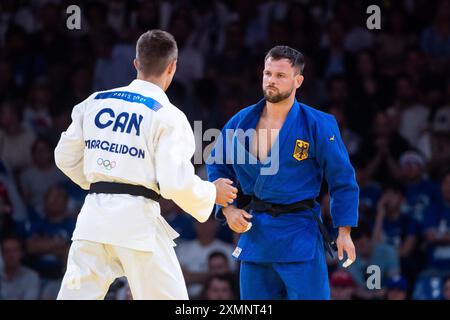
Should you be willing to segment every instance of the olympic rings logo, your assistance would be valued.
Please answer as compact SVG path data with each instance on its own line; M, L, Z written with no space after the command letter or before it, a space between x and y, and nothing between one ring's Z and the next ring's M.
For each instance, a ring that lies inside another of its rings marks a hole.
M97 163L99 166L103 166L105 169L109 170L113 169L116 165L116 163L115 161L111 161L106 159L99 158L97 159Z

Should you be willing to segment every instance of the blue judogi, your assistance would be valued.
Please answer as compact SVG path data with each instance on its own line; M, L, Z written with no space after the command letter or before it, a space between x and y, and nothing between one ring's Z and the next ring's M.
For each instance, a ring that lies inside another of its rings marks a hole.
M346 149L341 139L335 117L295 101L265 161L260 162L249 152L250 140L241 134L249 129L255 129L266 101L262 100L256 104L242 110L230 119L223 129L221 137L216 143L207 162L208 176L210 181L220 178L228 178L238 184L245 195L255 196L264 201L279 204L289 204L306 199L316 198L319 194L323 176L327 179L331 198L330 208L334 227L345 226L357 226L358 216L358 197L359 191ZM241 299L329 299L328 277L322 238L313 214L320 216L320 205L316 202L313 209L285 214L276 217L260 212L252 212L252 228L247 232L242 234L233 256L241 261ZM224 219L220 206L216 206L216 215L217 219Z

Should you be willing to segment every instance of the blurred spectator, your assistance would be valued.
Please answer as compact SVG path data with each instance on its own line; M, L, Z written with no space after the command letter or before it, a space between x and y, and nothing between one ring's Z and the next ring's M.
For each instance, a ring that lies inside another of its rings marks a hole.
M386 286L386 299L389 300L407 300L408 283L406 279L400 276L395 276L393 277L387 281Z
M367 161L367 168L369 176L377 177L378 182L382 184L387 184L395 182L395 178L399 172L398 161L401 155L406 151L410 149L408 142L397 133L390 117L385 112L378 112L374 117L372 127L372 132L367 141L360 150L360 157Z
M209 255L208 260L208 272L213 275L230 273L231 271L230 265L227 257L223 252L219 251L214 251Z
M419 262L417 250L415 250L421 233L420 227L416 220L405 212L405 199L402 187L393 185L387 187L384 192L377 205L377 214L373 234L373 239L374 243L385 243L390 245L396 249L398 257L400 258L402 273L408 276L409 279L414 279L422 266Z
M448 277L444 282L443 294L444 300L450 300L450 277Z
M190 118L191 118L195 121L202 121L203 130L206 130L210 128L219 128L218 124L220 120L216 116L218 112L220 95L219 97L219 87L214 79L202 79L195 82L193 92L194 94L192 106L194 109ZM197 149L202 146L196 145Z
M374 42L374 36L372 30L368 30L365 24L366 20L362 17L356 14L360 8L358 2L346 1L336 2L336 12L335 16L343 25L346 32L344 42L345 49L352 54L364 49L373 47Z
M227 86L235 86L243 88L248 81L247 80L250 74L250 56L248 48L245 47L244 38L244 32L242 24L237 22L229 25L226 31L226 42L223 51L214 56L208 64L215 77L220 78L221 84Z
M11 26L6 34L5 54L12 67L13 76L16 85L21 88L28 88L33 77L42 76L45 72L45 63L43 58L38 55L36 55L31 47L30 38L23 28L16 26Z
M371 228L365 225L361 224L352 232L352 236L358 256L358 258L352 265L348 267L348 270L356 284L357 288L354 295L361 299L380 299L384 294L383 290L379 289L373 290L368 290L366 282L366 277L368 276L367 269L370 265L374 265L380 267L380 279L382 288L388 278L400 273L400 261L395 249L390 245L383 243L377 243L373 241Z
M228 257L223 252L219 251L213 251L208 257L208 272L210 276L219 275L228 275L232 282L233 293L235 297L239 297L239 277L237 272L234 272L230 266L230 262Z
M289 30L291 36L290 45L294 48L298 49L303 48L306 50L314 50L317 45L314 40L318 38L318 28L316 27L311 15L310 11L306 5L297 2L293 2L295 3L290 3L290 6L287 10L287 15L286 19L288 24Z
M67 195L62 187L57 186L53 186L46 192L44 211L44 218L31 223L27 239L27 251L30 256L30 265L39 272L42 277L53 279L62 277L63 270L67 257L73 231L75 228L75 219L68 217L67 209Z
M325 78L329 78L335 75L346 74L350 70L352 62L351 56L349 52L347 52L344 46L345 34L344 26L337 20L331 20L327 26L326 32L325 45L320 54L317 58L318 64L321 68L320 74Z
M386 25L381 29L381 33L377 38L377 45L378 49L376 52L378 56L378 60L382 61L381 66L381 71L383 75L392 76L398 74L401 70L404 57L404 53L407 47L412 44L414 39L409 31L408 23L409 19L405 10L400 7L396 6L389 13Z
M424 51L434 59L434 64L432 61L432 66L438 70L448 66L450 54L450 2L445 0L441 0L436 8L434 20L432 25L424 30L421 36L421 46Z
M176 247L176 252L182 268L186 282L188 285L188 291L191 298L198 296L201 292L202 284L208 276L208 256L215 251L219 251L228 256L230 256L233 250L232 246L218 239L217 238L217 234L219 223L214 217L210 217L207 221L203 223L195 222L196 239L184 242ZM235 263L230 261L230 268L234 271L235 267Z
M428 259L426 274L436 274L443 275L450 273L450 171L442 178L441 188L442 200L437 203L432 203L425 213L424 226L424 235L427 243Z
M25 109L24 114L24 118L25 124L37 134L45 134L47 130L51 128L52 124L52 120L50 112L51 108L51 102L52 96L50 90L48 81L44 78L39 78L41 79L36 80L31 89L28 104Z
M61 288L61 284L62 278L58 279L42 279L43 284L41 290L40 299L43 300L56 300L60 289Z
M305 79L302 85L302 89L297 91L297 98L299 102L307 104L320 109L325 109L324 103L326 100L326 89L324 81L318 76L317 71L318 68L311 56L305 53L305 66L303 74ZM258 70L258 75L263 68L262 65ZM261 81L257 79L257 83L261 83Z
M130 44L117 42L117 37L113 32L109 32L93 39L97 58L95 65L93 81L93 91L100 91L127 85L136 77L136 71L133 65L133 60L135 57L135 48Z
M400 167L399 178L405 188L405 194L411 217L415 219L418 223L423 224L424 211L430 204L438 202L440 197L439 185L427 178L426 171L426 164L424 159L418 152L412 151L406 151L400 158Z
M7 100L1 104L0 113L0 157L4 162L13 172L17 172L27 166L31 163L31 148L35 138L35 134L27 128L23 126L23 113L20 104L16 101Z
M124 0L110 0L106 2L107 7L106 11L107 13L107 22L114 30L118 34L127 28L129 23L128 18L130 14L131 9L130 5L130 1Z
M406 139L409 143L412 146L416 145L427 128L428 126L429 109L425 106L418 102L417 92L418 91L413 82L412 79L407 76L402 76L397 80L396 87L396 97L393 106L388 109L388 113L394 121L394 126L398 127L398 131L402 137Z
M350 108L349 104L350 104L349 96L350 96L349 84L346 77L343 75L336 75L329 78L327 82L327 88L328 102L327 100L328 109L335 108L345 112L347 112Z
M11 219L10 223L11 222L24 222L27 218L27 214L25 206L19 193L17 189L16 184L13 177L11 173L0 158L0 185L2 189L1 196L2 206L3 204L2 212L8 215L7 220ZM0 233L2 231L0 227ZM4 230L7 231L12 231L10 230Z
M19 92L19 88L17 86L14 81L11 65L5 60L3 60L0 54L0 101L7 98L11 99L12 98L16 98L20 96Z
M245 1L238 1L234 0L233 6L235 10L229 14L228 20L234 21L238 19L245 24L245 45L252 49L252 52L256 52L262 49L268 36L268 26L272 17L270 15L272 7L275 3L255 0ZM297 20L302 20L299 15Z
M73 66L71 72L70 91L66 93L65 98L69 107L71 112L72 107L84 100L91 94L92 84L92 73L91 66L87 64Z
M425 55L421 49L417 47L411 47L407 50L406 55L405 68L404 72L413 82L415 87L420 88L425 88L433 83L431 80L430 70L427 69L427 60Z
M111 26L108 25L107 20L107 7L103 2L96 0L88 2L83 11L86 18L84 23L88 32L86 36L89 43L91 47L95 47L95 41L103 35L113 33L114 35L114 31Z
M153 29L157 29L161 27L160 23L161 17L161 10L159 1L149 0L142 0L141 2L140 0L136 9L135 15L132 16L133 21L130 24L135 25L138 30L138 33L141 34L149 30Z
M394 247L398 250L399 256L402 257L409 255L416 242L417 226L414 220L403 212L402 211L402 205L404 205L404 199L403 190L398 186L393 185L387 187L384 191L377 205L377 214L373 234L373 239L374 243L384 242Z
M13 231L13 219L12 215L13 209L11 201L7 190L5 186L0 181L0 236L7 232L11 232L12 229Z
M354 73L351 84L352 92L355 102L351 105L352 109L347 111L352 115L353 120L352 125L359 134L366 136L367 131L376 112L387 104L389 97L388 87L380 74L379 66L372 51L368 50L362 50L356 54Z
M11 236L4 238L1 242L1 250L4 263L3 270L0 271L0 299L9 300L36 300L39 298L40 288L40 279L38 274L34 271L26 267L22 263L23 253L23 248L22 241L18 238Z
M4 36L7 31L9 26L13 25L17 25L25 29L29 33L34 32L37 25L31 7L26 7L22 5L24 3L13 0L3 0L0 4L0 47L4 45L5 41Z
M355 292L356 287L351 275L344 270L340 269L331 274L329 279L331 296L331 300L352 300Z
M67 178L57 168L54 163L53 156L53 147L47 139L43 138L38 138L34 143L32 147L33 164L22 172L20 179L21 186L25 201L29 205L40 213L42 212L42 208L45 195L50 186L66 181Z
M214 55L222 51L226 37L225 34L225 30L227 26L232 20L231 14L227 6L222 1L209 1L195 0L195 4L193 7L193 14L196 27L194 36L196 45L205 55L210 54Z
M192 32L194 29L194 23L191 15L189 11L182 11L172 18L171 23L170 31L177 42L178 50L177 70L173 80L180 82L190 93L193 89L193 83L203 77L204 71L204 61L203 56L193 43Z
M381 185L375 180L373 178L367 168L367 164L358 157L353 161L357 182L360 189L359 204L359 220L368 225L373 227L375 220L375 215L378 201L381 196L382 190Z
M60 4L53 2L45 2L39 5L36 16L40 27L38 31L32 35L31 39L32 47L36 55L43 59L45 64L47 66L53 63L65 60L67 51L70 47L70 43L65 34L66 27L65 24L64 15L61 14L62 10Z
M449 104L445 107L440 108L435 114L432 125L431 142L431 158L429 162L430 172L433 177L437 178L442 177L444 173L450 169L450 81L447 87L447 92L449 100Z
M224 274L226 275L213 275L206 280L201 298L205 300L233 300L237 299L233 292L234 291L233 284L232 276Z
M424 273L418 277L415 283L414 289L412 297L415 300L442 300L443 291L443 278L435 275L428 275Z

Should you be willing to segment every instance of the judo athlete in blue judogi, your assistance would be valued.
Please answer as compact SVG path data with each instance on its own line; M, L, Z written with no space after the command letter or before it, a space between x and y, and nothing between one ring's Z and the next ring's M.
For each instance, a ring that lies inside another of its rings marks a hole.
M243 209L237 200L225 207L216 206L216 218L225 220L230 228L241 235L233 256L241 261L240 278L241 299L329 299L330 294L325 253L329 242L325 241L319 228L321 224L321 207L315 200L319 195L323 177L327 181L331 198L330 208L334 227L340 229L336 242L340 261L347 255L344 267L352 263L357 258L350 234L351 227L357 227L359 189L356 182L354 170L350 163L347 151L341 138L335 117L298 102L295 98L295 91L302 85L304 61L301 53L289 47L277 46L270 50L266 56L263 77L263 90L265 98L256 104L243 109L229 120L216 142L207 161L208 177L210 181L220 178L230 178L240 189L240 197L248 197L252 201Z

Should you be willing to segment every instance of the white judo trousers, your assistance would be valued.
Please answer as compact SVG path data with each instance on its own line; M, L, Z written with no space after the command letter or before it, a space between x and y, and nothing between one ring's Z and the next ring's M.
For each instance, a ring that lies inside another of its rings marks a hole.
M201 180L195 173L191 160L195 150L194 134L185 115L171 103L163 90L154 84L141 80L135 80L127 86L93 94L84 101L74 107L70 127L62 134L55 151L55 161L58 168L83 189L88 190L93 182L109 182L144 186L175 202L178 206L201 222L206 221L212 212L216 196L216 190L213 183ZM188 299L186 285L174 249L174 239L179 236L161 216L159 203L141 196L121 194L90 193L86 198L77 220L68 259L67 268L57 299L103 299L115 278L126 276L134 299Z
M82 240L76 240L72 243L69 253L66 273L63 279L60 291L57 300L93 300L104 299L113 281L117 278L125 276L127 278L134 300L188 300L188 295L184 278L172 244L166 234L162 232L156 232L156 249L152 252L135 250L123 247Z

